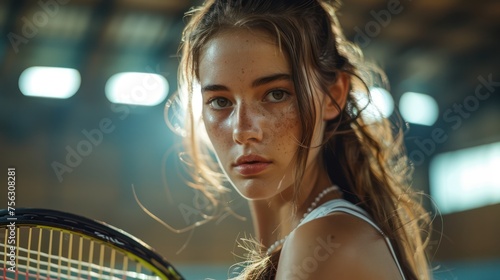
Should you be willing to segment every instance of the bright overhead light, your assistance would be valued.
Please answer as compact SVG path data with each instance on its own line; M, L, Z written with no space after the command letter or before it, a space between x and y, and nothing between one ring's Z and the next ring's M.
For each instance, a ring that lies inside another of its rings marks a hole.
M394 102L392 97L390 93L386 90L382 88L376 87L372 87L371 89L370 87L370 92L373 104L379 110L381 115L386 118L390 116L393 112L394 108Z
M108 100L114 103L118 103L134 105L150 106L154 106L164 101L167 95L169 87L168 82L163 76L151 73L129 72L125 72L121 73L118 73L110 77L105 86L105 93Z
M407 121L412 123L429 126L433 125L436 121L438 117L439 110L438 105L434 98L426 94L419 93L413 92L407 92L402 95L400 100L399 107L402 117Z
M23 71L19 79L19 87L23 95L28 96L65 99L74 95L79 89L81 81L80 73L76 69L55 67L46 67L36 66L34 67L30 67Z
M489 144L441 154L434 157L430 163L429 171L430 183L430 194L443 214L451 213L475 208L493 204L500 203L500 174L497 167L500 166L500 142Z
M394 107L394 102L390 93L386 90L382 88L376 87L371 87L369 93L370 91L370 97L364 92L355 91L354 94L357 103L359 107L363 110L361 113L362 118L368 123L374 122L389 117L393 113Z

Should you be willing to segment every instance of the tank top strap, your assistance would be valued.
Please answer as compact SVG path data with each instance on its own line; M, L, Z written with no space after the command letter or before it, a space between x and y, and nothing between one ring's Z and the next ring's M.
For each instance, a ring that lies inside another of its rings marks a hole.
M383 236L385 241L396 264L401 275L403 280L406 279L403 272L396 255L392 245L389 239L385 234L373 220L367 212L359 206L355 205L348 201L343 199L336 199L326 202L319 206L308 214L302 221L298 226L298 227L306 223L319 218L324 217L335 212L341 212L352 215L363 220L369 224L379 232Z

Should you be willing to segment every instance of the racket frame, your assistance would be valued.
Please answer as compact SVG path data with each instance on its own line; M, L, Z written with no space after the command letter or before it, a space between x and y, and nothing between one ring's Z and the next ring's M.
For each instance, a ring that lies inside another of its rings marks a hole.
M104 222L90 219L86 217L74 214L51 209L33 208L17 208L14 215L9 215L8 209L0 209L0 227L4 227L15 221L16 229L19 225L52 229L50 228L56 228L68 233L76 233L88 237L92 239L96 239L123 253L132 259L140 263L161 277L168 277L164 279L173 279L182 280L184 279L181 275L165 258L160 255L150 246L141 240L125 231Z

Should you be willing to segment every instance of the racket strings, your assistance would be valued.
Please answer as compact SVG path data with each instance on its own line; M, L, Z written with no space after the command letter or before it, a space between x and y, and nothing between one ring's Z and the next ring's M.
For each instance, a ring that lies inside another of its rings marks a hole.
M7 243L8 229L0 229L0 259L4 263L0 267L0 279L85 279L89 280L100 279L126 280L131 279L160 279L155 273L143 266L139 260L129 253L120 250L102 241L72 232L54 228L23 226L17 226L16 231L15 262L10 264L11 254L11 244Z

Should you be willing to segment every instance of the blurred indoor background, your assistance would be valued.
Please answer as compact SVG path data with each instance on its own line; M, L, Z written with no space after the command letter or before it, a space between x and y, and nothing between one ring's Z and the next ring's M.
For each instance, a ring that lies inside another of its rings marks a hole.
M133 234L152 246L183 272L188 279L225 279L230 265L240 260L236 239L253 234L247 204L235 194L231 208L246 221L230 214L186 233L172 233L143 212L134 198L132 184L141 202L159 217L177 228L183 228L203 218L200 211L207 204L200 195L185 186L178 158L180 139L164 123L166 96L176 90L177 49L184 23L183 14L199 1L163 0L0 0L0 178L6 183L7 167L15 167L17 172L17 206L51 208L70 212L105 221ZM463 0L346 0L341 9L340 20L348 37L362 47L368 59L375 61L386 71L390 82L390 95L378 88L372 89L374 100L384 116L390 116L395 106L410 125L405 137L409 156L415 166L414 187L430 195L424 202L434 214L436 205L442 211L436 218L431 245L435 279L500 279L500 0L467 1ZM6 208L6 188L0 191L0 208ZM39 96L57 94L49 98Z

